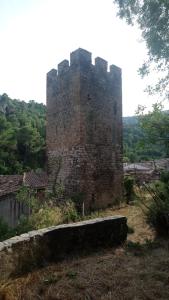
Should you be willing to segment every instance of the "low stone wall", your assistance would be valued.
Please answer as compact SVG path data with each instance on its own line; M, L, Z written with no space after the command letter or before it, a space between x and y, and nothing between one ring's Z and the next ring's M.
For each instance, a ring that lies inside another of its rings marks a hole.
M106 247L110 247L121 244L126 240L127 234L127 219L122 216L115 216L111 217L101 218L75 223L61 225L29 232L12 238L0 243L0 278L1 280L9 278L11 276L15 276L30 271L34 268L43 266L47 263L51 262L55 262L74 255L86 254L100 248Z

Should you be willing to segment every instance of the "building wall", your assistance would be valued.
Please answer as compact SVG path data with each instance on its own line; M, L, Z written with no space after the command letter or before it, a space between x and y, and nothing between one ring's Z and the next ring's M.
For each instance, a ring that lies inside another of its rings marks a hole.
M91 53L83 49L79 49L71 53L70 59L70 63L66 60L58 65L58 72L53 69L47 75L47 152L48 158L49 190L61 183L64 187L66 196L75 196L79 195L83 196L84 204L86 210L106 207L115 204L122 196L122 103L121 80L121 69L115 66L110 66L110 72L107 72L107 62L100 58L95 58L95 66L91 62Z
M19 218L20 220L21 215L28 215L29 211L27 206L23 203L18 202L14 194L11 194L3 196L0 199L0 218L2 218L9 226L13 228L14 227L18 224Z

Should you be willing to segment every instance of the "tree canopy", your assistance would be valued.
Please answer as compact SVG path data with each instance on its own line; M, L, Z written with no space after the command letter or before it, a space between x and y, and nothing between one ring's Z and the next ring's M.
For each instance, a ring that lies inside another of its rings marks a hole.
M160 72L158 81L153 87L149 85L148 89L150 93L157 92L164 93L165 97L169 98L169 0L114 0L114 3L116 3L118 8L118 14L120 18L126 19L127 23L133 25L137 23L142 32L142 36L146 43L148 51L148 57L147 61L145 61L140 69L140 74L143 76L149 74L153 68L154 69Z
M162 152L160 153L164 153L167 158L169 155L169 111L163 111L163 107L161 103L157 103L153 105L153 110L147 114L144 114L145 107L140 105L137 112L139 124L144 134L144 138L141 141L141 142L144 148L147 144L152 149L154 146Z
M144 107L140 106L136 116L130 117L123 117L123 156L124 162L137 162L147 160L151 160L163 158L167 157L169 153L169 137L168 132L169 120L169 116L168 112L162 111L160 105L154 105L153 111L148 114L144 114Z
M45 105L30 101L28 103L14 99L15 100L10 99L5 93L0 98L0 174L23 174L24 171L28 171L32 169L45 168L45 134L46 128L45 123L46 109ZM123 118L123 139L124 161L134 162L144 160L148 160L165 157L169 154L169 137L168 133L169 121L169 113L161 111L162 107L159 104L154 106L153 112L152 112L144 116L144 106L139 108L137 116Z
M10 99L5 93L0 98L0 174L17 174L22 173L31 169L44 168L45 152L45 116L46 112L45 105L36 103L35 101L30 101L27 103L23 101L15 100Z

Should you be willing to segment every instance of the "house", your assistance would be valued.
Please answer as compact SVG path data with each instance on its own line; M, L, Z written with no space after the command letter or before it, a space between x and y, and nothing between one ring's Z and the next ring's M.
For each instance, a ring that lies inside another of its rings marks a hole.
M156 180L158 180L160 177L160 173L164 171L169 171L169 159L167 158L163 158L165 159L161 159L149 161L144 161L136 163L124 163L123 166L124 175L128 176L132 176L136 179L137 183L143 184L141 183L146 182L150 182Z
M0 218L2 218L10 227L14 227L17 225L21 215L28 215L29 213L29 208L25 203L21 202L19 202L16 198L17 193L22 188L20 187L25 186L34 190L37 191L38 196L39 198L43 197L45 189L47 185L47 176L45 172L36 173L33 171L25 173L22 175L0 175Z

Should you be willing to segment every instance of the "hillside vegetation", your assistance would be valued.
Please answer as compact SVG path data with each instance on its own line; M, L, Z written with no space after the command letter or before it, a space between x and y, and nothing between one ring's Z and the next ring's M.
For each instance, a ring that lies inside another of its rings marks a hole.
M44 168L45 164L45 130L46 108L44 104L39 104L32 100L27 103L24 101L14 99L10 99L5 93L0 98L0 174L20 174L31 169ZM161 139L158 143L152 140L150 144L149 136L152 131L151 126L155 126L150 115L148 115L148 123L145 119L143 124L140 120L139 116L127 117L123 117L123 135L124 161L134 162L142 160L148 160L167 157L168 153L165 149L169 149L168 144L166 148L163 142L166 139L168 132L168 126L166 131L163 123L169 125L169 119L168 114L162 114L160 110L152 114L159 126L155 127L155 131L154 135L160 136L164 133L163 141ZM150 133L146 133L149 129ZM158 132L160 129L162 133Z
M144 113L145 107L140 106L137 115L132 117L123 117L123 147L124 151L123 155L124 159L124 162L137 162L145 160L151 160L163 158L168 157L169 153L169 137L168 133L169 125L169 115L168 111L163 111L163 107L161 103L157 103L152 106L152 111L147 114Z
M5 93L0 98L0 174L20 174L27 170L40 168L44 168L45 150L45 116L46 112L45 105L36 103L35 101L29 101L28 103L14 99L15 100L10 99Z

